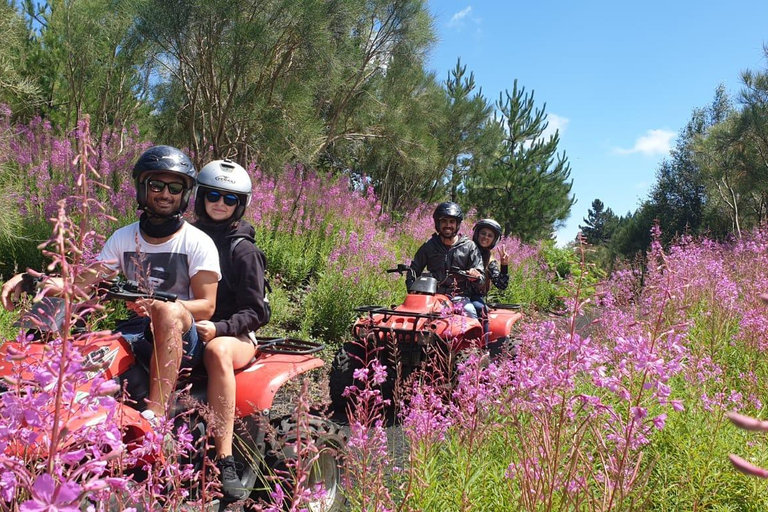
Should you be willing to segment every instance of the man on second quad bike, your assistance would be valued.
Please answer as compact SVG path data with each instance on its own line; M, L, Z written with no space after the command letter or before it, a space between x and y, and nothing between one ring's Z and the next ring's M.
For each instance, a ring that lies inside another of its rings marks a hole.
M421 275L425 267L438 282L437 292L451 296L454 302L463 304L466 316L477 318L477 313L469 298L474 287L482 288L485 281L484 265L481 254L475 243L467 237L458 233L464 215L459 205L453 202L444 202L439 204L433 213L433 217L436 233L419 248L410 265L414 272L407 280L406 284L409 288L415 278ZM451 272L465 271L470 279L460 279L452 278Z

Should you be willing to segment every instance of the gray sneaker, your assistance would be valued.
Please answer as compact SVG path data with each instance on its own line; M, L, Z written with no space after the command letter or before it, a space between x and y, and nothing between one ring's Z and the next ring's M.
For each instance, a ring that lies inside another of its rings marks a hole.
M218 460L216 464L220 473L219 477L221 484L221 491L223 495L223 500L232 502L246 499L248 495L247 491L243 486L238 476L237 471L236 463L233 456L228 456Z

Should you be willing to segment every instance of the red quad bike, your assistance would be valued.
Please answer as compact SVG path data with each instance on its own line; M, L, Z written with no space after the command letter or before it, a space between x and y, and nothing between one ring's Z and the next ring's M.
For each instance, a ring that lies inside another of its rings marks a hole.
M258 350L252 361L245 367L236 371L237 394L236 398L235 457L243 469L241 479L244 488L253 489L252 498L265 497L264 476L275 472L286 475L290 459L297 457L294 445L297 437L313 439L319 453L306 483L311 489L320 484L326 489L326 494L306 506L313 511L342 511L346 501L340 489L344 472L342 456L346 446L346 437L335 423L322 417L310 414L307 421L310 432L298 430L297 423L290 414L275 413L279 410L291 411L293 407L281 400L288 391L278 394L283 385L309 371L324 366L324 361L314 355L324 348L323 344L293 339L258 337ZM153 427L139 414L148 393L149 375L147 367L135 356L129 343L120 336L80 336L73 332L72 347L82 353L88 366L98 368L88 376L103 375L105 379L113 379L130 394L132 406L119 401L124 442L129 447L150 431ZM0 347L0 392L4 391L2 377L18 375L16 365L42 358L46 343L44 336L21 350L17 341L8 341ZM22 327L55 334L64 316L61 298L43 298L18 323ZM129 301L150 297L156 300L175 301L175 295L160 292L146 293L133 281L109 281L100 288L105 298ZM172 416L187 424L196 441L204 439L208 430L204 419L181 400L176 400ZM179 390L191 385L190 395L199 402L206 404L206 378L203 368L196 368L191 376L180 379ZM196 452L186 462L202 468L205 442L195 442ZM24 359L8 357L9 349L26 352ZM107 417L107 410L87 420L90 425ZM71 432L81 425L67 424ZM219 505L223 511L225 503L212 502L211 506ZM82 388L86 393L90 385L87 381ZM136 468L136 474L141 475L140 469Z
M494 358L506 353L512 358L516 355L519 339L513 332L515 324L521 319L520 305L488 303L488 334L484 336L482 321L460 314L461 307L453 303L450 296L437 293L438 281L427 272L417 278L409 265L400 264L395 268L385 272L409 276L414 280L403 303L389 308L381 306L363 306L355 310L364 314L354 324L352 330L354 341L344 343L334 357L330 373L330 395L335 418L340 421L347 417L348 408L353 406L343 394L346 388L355 384L353 376L355 370L361 368L374 357L387 367L388 379L381 387L383 398L393 399L399 383L425 364L434 353L460 355L462 351L474 347L485 351ZM470 277L465 271L451 270L444 281L455 284Z

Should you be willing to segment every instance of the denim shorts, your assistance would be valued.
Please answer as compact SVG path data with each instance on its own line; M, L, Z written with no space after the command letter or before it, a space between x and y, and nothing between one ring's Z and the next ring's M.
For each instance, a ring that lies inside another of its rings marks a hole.
M150 325L150 319L146 317L135 316L119 323L115 328L131 346L136 357L148 365L151 358L154 346L154 342ZM183 347L183 355L181 365L181 369L192 369L198 365L202 359L203 350L204 346L199 340L195 324L193 318L191 328L182 335Z

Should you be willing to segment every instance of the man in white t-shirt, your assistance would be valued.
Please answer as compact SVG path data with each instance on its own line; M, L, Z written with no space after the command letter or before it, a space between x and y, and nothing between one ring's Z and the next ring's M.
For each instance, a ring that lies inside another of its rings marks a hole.
M140 156L133 169L138 204L142 214L139 221L119 229L107 240L91 272L80 276L81 285L87 289L92 287L100 280L122 272L128 279L144 283L152 289L176 294L179 300L172 302L144 299L126 303L136 317L116 327L135 347L148 342L154 345L150 363L150 385L145 418L165 415L182 366L192 368L201 360L203 346L198 339L194 321L208 320L215 310L216 294L220 272L217 249L210 237L182 219L196 181L196 171L190 159L178 149L168 146L154 146ZM0 300L7 310L12 310L22 288L22 273L3 284ZM58 283L55 278L45 282L54 294Z

